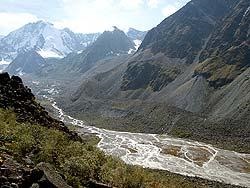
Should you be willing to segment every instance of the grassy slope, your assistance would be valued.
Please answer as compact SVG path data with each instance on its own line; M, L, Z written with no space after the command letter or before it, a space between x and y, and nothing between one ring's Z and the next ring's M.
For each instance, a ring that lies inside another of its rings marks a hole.
M24 157L28 157L36 164L40 162L46 162L51 164L66 177L67 182L74 187L87 186L89 178L118 187L148 187L152 188L169 187L177 188L200 187L234 187L197 178L188 178L180 175L176 175L168 172L164 172L144 169L139 167L126 165L121 161L106 155L95 147L96 139L89 139L84 143L70 140L63 132L56 130L43 127L38 125L22 124L16 122L14 113L0 109L0 160L2 154L7 153L15 157L16 160L25 165Z

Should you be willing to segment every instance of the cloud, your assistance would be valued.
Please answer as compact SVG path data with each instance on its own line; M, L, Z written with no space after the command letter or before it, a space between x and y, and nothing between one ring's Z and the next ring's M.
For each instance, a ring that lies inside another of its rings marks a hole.
M0 12L0 26L1 34L6 35L10 32L21 27L26 24L30 22L34 22L38 20L38 18L34 15L27 13L20 13L4 12Z
M137 9L142 5L144 4L143 0L121 0L120 3L121 7L125 9L130 9L134 10L132 9Z
M101 32L108 28L115 25L121 29L126 30L131 26L140 30L148 30L154 27L166 17L173 13L189 0L52 0L35 1L33 0L0 0L0 34L6 34L14 29L16 29L29 22L33 22L38 20L37 18L45 20L55 24L56 27L61 28L67 27L76 32L81 32L85 33L94 32Z
M64 10L64 17L58 19L53 21L56 27L61 28L68 27L76 32L82 32L86 33L93 32L101 32L110 27L115 26L121 29L126 30L130 27L132 27L143 30L147 30L157 25L163 19L176 11L179 7L175 5L176 1L172 0L104 0L62 0L60 5Z
M173 14L174 13L178 10L178 8L172 5L167 5L166 7L162 9L162 14L166 17L167 17Z
M59 28L69 27L71 29L76 32L82 32L87 33L92 32L103 31L104 28L107 28L112 26L116 24L117 14L116 10L117 11L114 6L115 0L84 0L86 1L80 0L63 0L61 3L61 7L63 7L64 11L64 17L58 20L54 20L54 25Z
M141 26L141 21L144 17L142 14L144 10L143 7L146 1L144 0L83 0L63 0L60 5L64 10L64 17L53 21L54 25L59 28L69 27L71 29L76 32L82 32L86 33L93 32L101 32L113 26L116 26L121 29L126 30L130 27L134 27L138 28L139 23Z
M157 8L160 3L160 0L148 0L147 3L150 8Z

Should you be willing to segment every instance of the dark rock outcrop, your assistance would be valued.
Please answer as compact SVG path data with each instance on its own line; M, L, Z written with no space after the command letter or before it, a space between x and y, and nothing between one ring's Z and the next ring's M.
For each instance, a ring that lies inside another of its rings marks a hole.
M34 183L33 182L32 186L37 186L40 188L49 188L47 187L54 188L69 188L72 186L69 186L56 170L49 164L47 163L39 163L31 172L31 176L30 176Z
M64 123L57 120L51 117L45 109L45 108L35 101L35 97L32 93L30 89L24 85L21 78L17 76L10 77L8 73L2 73L0 76L0 108L7 109L11 109L15 112L17 117L17 121L22 122L28 122L32 124L38 124L50 128L54 128L62 131L66 133L72 137L72 138L79 139L77 135L69 130L64 124Z
M5 154L0 156L0 187L19 188L25 188L29 187L38 188L68 188L72 187L68 185L63 178L50 164L44 163L40 163L34 167L22 164L16 161L12 156ZM2 165L1 163L2 160Z

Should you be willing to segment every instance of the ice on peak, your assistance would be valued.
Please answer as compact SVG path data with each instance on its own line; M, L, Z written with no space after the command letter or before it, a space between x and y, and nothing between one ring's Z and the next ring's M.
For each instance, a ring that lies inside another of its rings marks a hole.
M132 54L134 51L135 50L131 48L130 50L129 48L128 54Z
M135 40L133 41L135 45L136 50L138 50L138 49L140 46L142 42L143 41L136 39L138 40Z
M44 58L62 58L65 56L60 55L60 54L51 50L44 50L42 49L39 51L36 52Z
M127 32L128 33L129 32L131 32L138 31L136 32L140 31L134 28L132 28L130 27Z

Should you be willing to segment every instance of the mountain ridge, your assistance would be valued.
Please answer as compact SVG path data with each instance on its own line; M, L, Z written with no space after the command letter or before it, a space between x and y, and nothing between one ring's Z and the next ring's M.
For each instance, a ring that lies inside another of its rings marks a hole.
M18 53L23 52L29 50L35 50L46 58L49 57L55 57L59 58L66 55L71 52L80 50L84 48L88 45L95 41L99 34L100 33L89 34L83 35L85 34L76 34L66 28L61 30L54 27L51 23L43 21L37 21L39 22L31 23L27 24L20 28L12 32L6 36L1 39L0 52L1 57L8 60L8 59L12 60L16 57Z
M105 61L105 59L108 59L112 57L120 57L128 55L135 51L135 44L128 37L124 32L116 27L114 27L113 31L105 31L100 35L96 41L80 53L73 53L61 60L60 59L61 63L58 64L60 69L70 70L70 72L80 73L82 74L89 70L90 69L95 66L98 61Z

